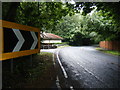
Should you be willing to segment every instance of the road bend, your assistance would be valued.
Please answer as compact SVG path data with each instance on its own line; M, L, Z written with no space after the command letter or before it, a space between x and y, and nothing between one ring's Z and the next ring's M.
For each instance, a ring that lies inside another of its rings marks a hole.
M95 50L95 47L89 46L85 46L83 47L67 47L62 49L57 52L57 63L58 63L60 68L61 68L58 73L58 77L60 81L61 87L66 87L72 89L70 90L74 90L76 88L119 88L120 86L120 57L103 53L99 51Z

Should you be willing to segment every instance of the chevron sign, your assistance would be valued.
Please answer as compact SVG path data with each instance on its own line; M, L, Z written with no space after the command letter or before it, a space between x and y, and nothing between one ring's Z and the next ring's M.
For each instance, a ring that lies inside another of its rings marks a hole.
M1 34L3 39L1 39L3 44L1 46L5 48L0 48L2 50L0 50L2 54L1 53L2 57L0 59L0 60L4 60L14 58L23 56L32 54L37 53L40 51L40 30L38 28L34 28L29 26L22 25L10 22L4 21L2 21L2 26L1 26L2 28L0 34Z
M29 50L36 49L37 48L38 40L38 33L37 32L29 31L25 31L18 29L3 28L4 32L4 39L5 37L4 46L4 52L16 52L25 50Z

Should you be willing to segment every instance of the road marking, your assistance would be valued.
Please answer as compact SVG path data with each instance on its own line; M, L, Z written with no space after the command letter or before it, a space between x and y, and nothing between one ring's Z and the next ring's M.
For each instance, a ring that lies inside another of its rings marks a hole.
M57 59L63 72L65 78L68 78L68 76L60 60L58 55L58 51L57 54Z
M17 43L15 47L12 52L20 51L20 50L22 46L25 41L20 31L18 30L20 29L12 29L19 41Z
M54 54L53 52L53 65L55 66Z
M56 78L56 82L57 88L61 90L61 89L58 76Z
M85 68L83 65L79 64L86 72L93 76L98 80L103 83L108 87L111 87L107 84L103 82L105 81L101 80L101 78L100 78L89 70L90 69ZM82 63L83 63L83 62L82 61Z
M70 86L70 90L74 90L73 86Z

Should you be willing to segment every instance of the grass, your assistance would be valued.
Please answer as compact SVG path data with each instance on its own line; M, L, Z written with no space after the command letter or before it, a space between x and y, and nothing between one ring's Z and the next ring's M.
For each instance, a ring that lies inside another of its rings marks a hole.
M120 52L118 51L109 50L105 50L101 48L96 48L96 50L102 51L102 52L114 55L120 56Z
M14 59L14 69L13 67L14 72L12 74L10 71L10 60L7 60L3 62L3 69L2 67L3 74L2 72L3 76L3 83L2 81L3 85L3 88L50 88L53 83L54 82L56 77L55 75L55 71L52 60L53 58L51 53L42 52L40 53L32 56L33 60L34 61L30 62L30 56L23 57ZM32 63L32 67L31 65Z
M65 45L61 46L56 47L59 48L70 47L69 45Z

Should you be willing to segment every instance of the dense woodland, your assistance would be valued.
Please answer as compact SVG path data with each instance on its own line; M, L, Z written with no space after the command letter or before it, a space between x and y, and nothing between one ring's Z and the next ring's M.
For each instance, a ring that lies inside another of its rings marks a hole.
M95 3L89 2L90 3L84 2L76 2L75 4L67 3L69 2L64 3L60 2L3 2L2 5L3 13L2 11L3 20L5 20L15 22L20 24L27 25L39 28L43 32L53 33L59 35L65 39L63 40L70 43L68 44L75 45L81 45L93 43L98 43L99 41L106 40L120 40L120 16L119 18L120 12L120 7L119 2L94 2ZM85 42L90 42L88 43L83 43Z

